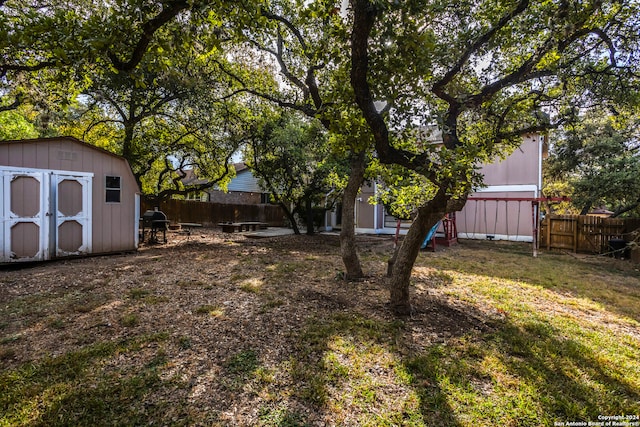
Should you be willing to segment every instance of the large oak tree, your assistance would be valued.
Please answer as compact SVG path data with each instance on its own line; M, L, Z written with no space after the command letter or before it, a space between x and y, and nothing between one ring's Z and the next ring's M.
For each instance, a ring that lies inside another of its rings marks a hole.
M438 1L413 1L400 4L366 0L350 0L353 17L351 32L351 82L357 102L374 136L377 155L382 163L399 165L425 177L433 187L432 196L419 206L412 225L398 252L390 283L392 308L399 314L410 314L409 282L413 265L427 231L446 213L459 207L472 189L478 161L489 159L504 147L517 146L521 134L549 129L568 121L581 105L610 96L614 90L638 89L639 29L637 2L564 0L554 1L519 0L460 2ZM436 122L442 131L442 146L435 148L421 144L407 144L407 128L425 126ZM391 104L390 115L379 109L378 100Z
M249 94L270 102L282 108L295 110L320 121L330 134L329 142L334 156L343 158L350 166L350 174L343 192L342 203L341 254L346 271L344 276L349 279L358 279L364 275L358 254L355 239L355 200L364 179L368 156L372 146L371 135L355 103L351 87L347 84L350 64L348 30L347 21L340 12L339 5L326 1L308 2L273 1L252 9L244 9L248 14L253 16L252 24L230 41L242 53L234 55L232 50L228 63L224 64L234 85L234 94ZM278 76L280 84L266 88L245 72L252 67L256 66Z

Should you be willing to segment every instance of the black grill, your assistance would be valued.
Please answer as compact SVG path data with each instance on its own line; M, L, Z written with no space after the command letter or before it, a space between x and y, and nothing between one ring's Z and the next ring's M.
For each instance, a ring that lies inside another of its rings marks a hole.
M159 243L158 236L158 232L162 231L162 240L165 244L167 241L166 236L166 232L169 222L166 215L162 211L156 210L148 210L141 216L142 228L141 239L143 243L147 237L147 243Z

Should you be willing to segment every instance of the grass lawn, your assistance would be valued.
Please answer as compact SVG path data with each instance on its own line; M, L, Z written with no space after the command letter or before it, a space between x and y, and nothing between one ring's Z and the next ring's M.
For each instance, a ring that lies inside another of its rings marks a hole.
M621 260L544 252L534 259L527 244L465 241L454 247L419 254L412 282L415 313L403 320L390 315L383 275L391 246L391 238L361 237L361 257L370 278L354 283L342 281L337 236L289 236L258 240L206 232L197 238L144 249L135 254L65 261L0 272L0 426L200 425L213 426L546 426L606 422L606 417L618 417L613 425L640 426L640 266Z

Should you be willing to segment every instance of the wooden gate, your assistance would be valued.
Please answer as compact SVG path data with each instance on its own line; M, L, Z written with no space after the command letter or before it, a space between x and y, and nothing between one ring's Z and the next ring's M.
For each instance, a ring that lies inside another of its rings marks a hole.
M628 231L624 219L616 218L604 218L595 216L575 215L548 215L541 225L541 246L547 249L564 249L576 252L603 253L609 251L609 241L613 239L623 239Z

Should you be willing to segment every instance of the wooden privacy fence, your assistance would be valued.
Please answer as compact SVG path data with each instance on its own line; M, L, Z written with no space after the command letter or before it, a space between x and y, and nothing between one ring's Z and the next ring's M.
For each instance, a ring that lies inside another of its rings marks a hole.
M632 232L640 227L640 219L603 218L595 216L577 215L549 215L541 222L540 241L540 247L548 249L566 249L574 252L605 253L610 251L609 242L614 239L630 240Z
M283 226L285 217L282 208L276 205L264 204L251 205L245 204L227 204L179 200L172 199L161 202L159 209L164 212L172 223L200 223L206 226L217 226L218 223L227 222L257 221L267 223L271 226ZM154 207L142 201L141 206L141 213Z

